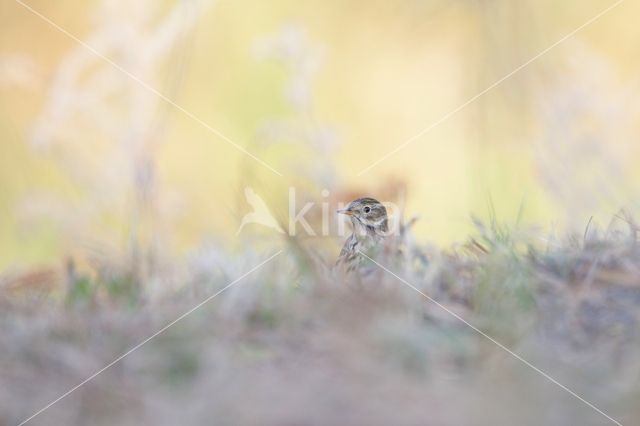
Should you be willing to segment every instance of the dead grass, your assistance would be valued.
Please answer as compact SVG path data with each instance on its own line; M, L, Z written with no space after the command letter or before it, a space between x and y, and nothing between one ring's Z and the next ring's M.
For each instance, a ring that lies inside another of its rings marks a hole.
M507 424L605 424L609 421L388 274L363 286L336 283L312 262L303 262L299 249L286 252L37 417L32 424L168 424L327 425ZM584 236L544 245L529 241L531 234L480 224L473 244L460 246L445 252L414 245L402 261L394 260L390 268L402 272L404 278L625 425L638 418L639 372L640 254L632 221L626 220L627 230L590 231ZM124 275L121 283L103 282L76 277L66 298L42 297L41 290L16 293L15 287L5 286L0 313L0 424L17 424L265 258L257 253L225 258L217 251L217 266L193 275L185 287L151 300L128 287L140 288Z

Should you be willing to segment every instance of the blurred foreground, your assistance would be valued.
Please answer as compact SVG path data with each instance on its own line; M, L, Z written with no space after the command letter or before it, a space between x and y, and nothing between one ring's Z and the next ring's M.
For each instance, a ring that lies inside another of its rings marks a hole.
M565 424L604 425L612 422L459 321L388 273L365 285L337 283L292 240L279 255L32 420L33 425L171 424L262 425L426 425ZM478 224L477 240L446 253L404 241L404 260L388 266L403 278L623 424L635 424L640 416L640 350L638 328L640 317L640 255L635 224L629 219L617 219L604 233L591 225L582 237L548 242L543 250L523 232ZM17 424L260 263L270 255L251 252L231 257L215 250L201 255L210 262L205 270L191 264L189 285L151 301L126 275L94 279L72 276L64 300L57 301L26 282L3 283L0 317L0 424Z
M31 420L30 425L121 424L311 425L610 424L603 412L628 426L640 419L640 252L635 221L621 214L603 231L594 226L621 208L638 215L640 114L637 46L640 3L602 0L454 2L449 0L352 3L313 0L308 2L100 0L85 2L8 1L0 4L0 139L0 424L18 424L165 327L170 327ZM419 244L404 233L401 255L384 264L417 289L383 272L364 283L338 283L328 271L343 237L327 222L327 232L284 237L294 188L297 213L308 202L316 203L307 216L317 230L337 204L365 195L396 203L402 212L423 217L411 230L417 238L448 245L473 235L471 242L443 250ZM424 292L597 407L589 406L415 291ZM273 220L246 224L244 218L256 211L256 199ZM490 226L465 219L488 209ZM494 218L517 218L513 228L498 225ZM278 252L274 259L250 274L251 269ZM579 234L561 241L554 235Z

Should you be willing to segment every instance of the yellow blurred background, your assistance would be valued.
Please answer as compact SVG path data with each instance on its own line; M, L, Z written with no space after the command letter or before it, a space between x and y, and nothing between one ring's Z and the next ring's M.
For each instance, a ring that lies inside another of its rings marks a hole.
M591 216L605 223L622 207L637 211L640 186L638 166L639 142L640 2L626 1L479 0L336 1L186 1L118 0L86 1L6 0L0 4L0 92L2 97L0 123L0 269L55 261L65 254L86 248L118 251L138 241L149 241L181 254L209 240L237 246L236 229L247 208L242 188L253 187L279 217L287 212L288 187L295 187L302 200L322 202L321 190L328 189L332 203L352 194L406 198L406 216L420 215L416 230L421 238L443 244L464 239L470 231L470 214L486 217L493 208L498 220L540 225L542 233L582 230ZM242 152L244 148L268 167Z

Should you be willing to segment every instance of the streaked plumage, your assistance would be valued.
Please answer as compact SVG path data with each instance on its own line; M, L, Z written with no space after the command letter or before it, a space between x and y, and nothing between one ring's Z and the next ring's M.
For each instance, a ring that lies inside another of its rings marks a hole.
M358 270L365 260L358 252L362 252L373 258L382 248L382 242L388 231L388 220L386 208L378 201L372 198L361 198L353 201L344 209L337 212L350 216L353 229L353 233L349 236L344 245L337 260L336 265L347 272Z

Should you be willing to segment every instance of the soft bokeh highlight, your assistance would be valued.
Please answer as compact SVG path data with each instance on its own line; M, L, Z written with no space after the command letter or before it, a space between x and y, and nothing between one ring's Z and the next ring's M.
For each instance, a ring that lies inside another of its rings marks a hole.
M286 215L288 188L293 185L306 200L322 201L321 189L330 190L332 202L347 201L347 195L359 194L406 199L406 215L420 215L415 229L421 237L441 244L460 240L470 232L470 213L485 217L492 211L503 221L535 223L549 233L583 229L591 216L605 223L622 207L637 209L638 173L633 161L638 155L638 59L633 42L640 33L635 21L640 5L625 1L362 175L358 173L439 120L614 3L603 1L521 1L473 2L425 1L348 3L333 1L292 2L218 1L161 2L112 0L81 3L34 1L28 4L197 118L199 123L14 1L0 5L3 37L0 46L0 87L4 114L0 118L0 205L0 267L56 261L61 254L98 246L102 250L124 251L152 245L172 254L186 252L209 240L238 245L235 232L247 207L241 192L246 185L255 189L280 216ZM207 129L203 122L282 173L280 177Z

